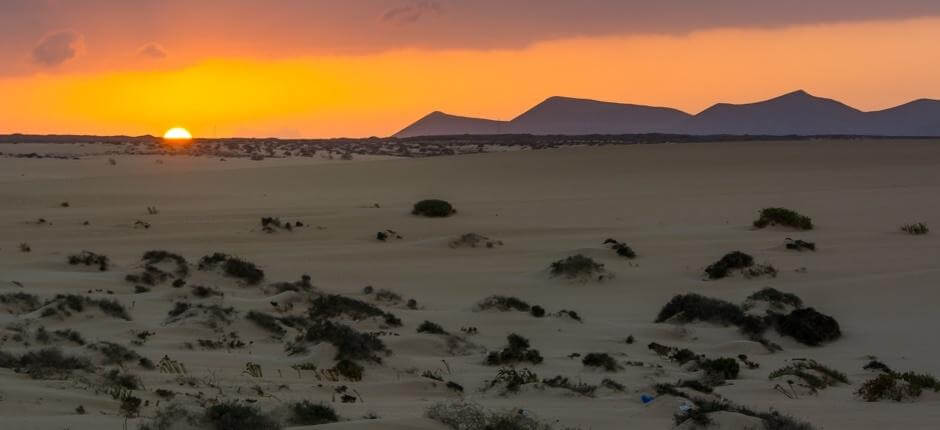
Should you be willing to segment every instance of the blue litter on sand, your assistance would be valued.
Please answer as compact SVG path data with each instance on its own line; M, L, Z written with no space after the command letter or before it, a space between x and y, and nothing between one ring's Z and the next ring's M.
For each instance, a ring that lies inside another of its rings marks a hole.
M654 397L646 394L642 394L644 395L641 395L641 400L643 404L648 404L654 400Z

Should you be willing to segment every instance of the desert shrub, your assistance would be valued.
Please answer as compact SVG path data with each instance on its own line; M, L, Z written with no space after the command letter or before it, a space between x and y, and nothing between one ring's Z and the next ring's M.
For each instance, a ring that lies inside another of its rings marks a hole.
M122 365L127 362L136 360L140 360L141 356L137 352L117 343L106 341L100 341L96 343L88 345L87 347L100 353L101 353L104 358L102 363L106 365Z
M637 257L635 251L625 243L616 240L611 238L607 238L603 243L606 245L609 245L612 249L616 251L617 255L630 259Z
M294 224L288 221L283 223L279 218L275 217L262 217L261 219L262 231L269 233L273 233L280 229L281 230L293 231ZM295 226L299 227L303 226L303 222L297 221Z
M601 280L610 275L604 268L604 264L596 262L592 259L581 254L576 254L554 262L550 266L550 272L553 277L563 276L567 279L592 278L596 276Z
M536 305L532 307L530 311L531 315L537 318L541 318L545 316L546 312L544 308L538 305Z
M31 247L28 243L24 242L18 245L18 249L23 253L27 253L31 252Z
M767 226L780 225L796 228L802 230L812 230L813 226L811 218L800 214L790 209L775 207L761 209L759 214L759 218L753 223L756 228L763 228Z
M601 381L601 386L605 387L611 390L624 392L626 390L626 386L623 384L608 378L606 378Z
M794 240L787 237L785 244L786 249L801 251L805 249L807 250L816 251L816 247L815 243L801 240Z
M385 354L389 352L384 343L376 335L369 333L363 333L341 323L336 323L326 320L315 320L304 336L305 341L316 342L329 342L337 348L336 360L365 360L377 362L381 362L380 353Z
M705 371L708 378L723 380L732 379L736 379L739 373L740 368L736 359L724 357L722 358L700 360L698 364L701 369Z
M172 309L168 312L168 316L172 317L176 317L182 315L192 307L191 303L185 302L175 302Z
M499 385L503 385L504 389L504 393L511 393L518 392L520 388L524 385L538 382L538 376L527 368L518 369L511 367L504 367L497 370L497 375L491 380L486 382L484 391Z
M216 252L216 253L201 258L198 265L199 270L209 270L222 265L223 272L228 276L237 278L243 280L250 285L255 285L261 282L265 276L263 270L259 269L255 264L242 259L225 254Z
M266 313L255 311L249 311L245 318L274 335L274 336L279 338L286 334L286 330L282 327L278 321L278 318Z
M412 212L413 215L418 215L428 217L447 217L457 213L456 209L447 201L435 199L427 199L415 203Z
M777 317L775 326L778 332L782 335L791 337L804 344L812 346L817 346L825 342L832 341L838 339L841 335L840 327L836 320L830 316L821 313L812 308L797 309L786 315L781 315Z
M687 388L700 392L705 393L712 393L714 389L710 386L705 384L700 381L696 380L681 380L677 385L678 387Z
M788 306L794 308L801 308L803 304L802 300L797 296L791 293L785 293L773 288L767 287L756 292L748 296L745 302L745 308L753 307L753 303L758 301L765 302L773 309L777 310L781 310Z
M727 301L707 297L696 294L675 295L660 311L654 322L664 322L671 319L685 323L697 321L703 321L726 325L738 325L744 317L744 313L740 307Z
M819 390L841 383L845 384L849 383L847 376L841 372L823 365L813 360L794 360L789 364L770 373L769 379L773 380L785 376L790 376L798 378L803 381L802 385L814 393Z
M686 348L681 349L656 343L657 342L651 342L648 346L648 348L660 356L664 357L681 365L694 360L698 361L701 357L692 351Z
M64 295L59 294L42 305L47 308L43 313L43 317L55 315L61 313L67 316L71 315L71 312L83 312L87 306L93 306L98 308L105 314L112 317L127 320L132 320L125 307L117 301L108 299L93 299L89 297L70 294Z
M401 295L390 290L386 289L380 289L375 292L375 296L374 296L377 301L381 301L395 303L401 302L403 299Z
M563 309L554 314L559 317L567 317L579 322L583 322L582 318L580 316L576 311Z
M880 361L876 360L870 360L862 369L869 370L874 370L883 372L888 373L893 373L893 370L884 363Z
M198 298L206 298L214 296L224 296L223 292L217 288L213 288L200 285L196 285L191 287L191 291L192 295Z
M587 353L582 360L582 365L590 367L599 367L610 372L614 372L622 368L613 357L606 353Z
M240 404L233 401L216 404L206 408L203 418L203 422L210 425L216 430L279 430L281 426L276 419L262 412L254 406Z
M909 234L914 235L922 235L926 234L930 231L928 227L925 223L919 222L917 223L905 224L900 227L900 230Z
M895 372L882 373L867 381L856 391L856 395L868 402L873 402L886 399L897 401L918 398L926 388L940 393L940 382L931 375L906 372L902 374Z
M280 282L272 284L268 287L269 290L279 294L287 291L302 292L309 292L314 288L311 282L311 277L305 274L301 276L300 280L292 282Z
M38 297L32 294L21 292L17 292L15 293L8 293L0 295L0 304L14 308L19 313L26 313L34 311L40 307L41 303Z
M308 426L326 424L340 421L336 412L331 406L323 404L315 404L303 399L303 401L290 404L289 409L290 413L287 421L292 425L301 426Z
M95 369L90 360L84 357L67 355L57 348L44 348L44 349L29 351L18 357L8 353L0 352L0 368L12 368L18 372L27 374L34 379L58 379L66 377L73 371L82 370L91 372Z
M754 260L752 256L739 251L734 251L725 255L718 261L706 267L705 271L710 279L719 279L728 276L729 272L736 269L744 269L754 265Z
M575 383L570 381L569 378L559 375L554 377L549 379L543 379L542 383L547 386L555 388L563 388L582 395L590 397L593 396L598 386L588 384L583 382L579 382Z
M121 388L128 390L135 390L141 387L141 379L136 375L128 373L124 373L117 369L111 369L103 375L104 384L107 386Z
M440 334L445 335L449 333L438 324L425 320L417 329L418 334L419 333Z
M354 320L359 320L372 317L383 317L386 324L395 327L403 325L401 320L392 313L384 311L373 305L363 301L339 295L323 295L316 298L311 305L309 312L310 319L318 319L333 318L344 315Z
M336 363L333 369L342 376L352 381L359 381L363 379L364 367L348 359L342 359Z
M98 266L100 271L107 271L109 267L109 259L107 256L88 251L83 251L78 254L73 254L68 256L68 263L71 265L77 265L82 264L86 266Z
M538 350L530 349L530 345L528 339L514 333L507 336L508 345L500 351L494 351L489 353L484 364L491 365L512 364L522 362L529 362L533 364L538 364L542 362L543 358Z
M479 311L494 309L501 311L507 311L514 310L524 312L530 311L531 307L528 303L517 298L509 296L493 295L481 300L474 308Z
M466 233L448 243L451 248L457 248L468 247L475 248L479 246L484 246L488 248L493 248L497 246L502 246L503 242L500 240L495 240L483 235L475 233Z
M148 265L155 265L169 260L175 264L175 274L179 277L186 277L189 273L189 268L187 260L185 258L178 254L163 250L151 250L144 253L141 259L144 262Z

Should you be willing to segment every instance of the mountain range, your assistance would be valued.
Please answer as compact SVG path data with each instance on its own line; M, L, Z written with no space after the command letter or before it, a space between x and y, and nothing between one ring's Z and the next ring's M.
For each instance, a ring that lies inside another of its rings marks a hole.
M622 134L662 133L697 135L858 135L883 136L940 136L940 100L921 99L892 108L876 111L862 111L835 100L814 96L801 89L769 100L745 104L718 103L695 115L671 108L607 102L555 96L549 98L509 121L503 121L457 116L436 111L427 115L396 133L395 137L477 134L524 134L547 135Z

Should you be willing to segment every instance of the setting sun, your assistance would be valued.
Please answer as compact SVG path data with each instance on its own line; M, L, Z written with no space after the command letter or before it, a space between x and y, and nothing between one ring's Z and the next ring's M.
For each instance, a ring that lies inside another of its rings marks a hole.
M184 128L179 127L175 127L166 131L163 137L166 139L181 140L185 140L192 139L192 134Z

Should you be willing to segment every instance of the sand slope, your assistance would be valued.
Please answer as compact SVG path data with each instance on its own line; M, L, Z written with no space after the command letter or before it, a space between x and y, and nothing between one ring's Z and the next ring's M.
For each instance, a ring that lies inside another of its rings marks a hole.
M26 291L47 299L60 292L118 299L132 311L132 322L83 313L61 320L0 312L0 325L31 320L29 327L73 328L89 339L129 343L137 330L156 332L137 352L157 362L165 353L185 363L191 375L220 387L181 387L172 375L126 366L141 376L147 389L135 394L151 402L143 415L152 415L156 387L257 401L267 409L296 398L332 402L333 385L289 368L305 360L329 367L333 350L323 344L304 356L287 357L282 344L243 318L250 309L274 313L270 301L281 299L215 274L196 272L190 282L219 287L226 297L187 301L231 305L243 313L229 327L253 346L233 351L188 349L182 344L216 334L194 324L165 324L168 310L188 291L165 284L138 295L123 275L138 271L142 252L162 248L183 255L192 263L215 250L236 254L261 265L269 282L296 280L308 273L318 289L373 301L360 292L366 284L418 300L417 311L400 304L388 306L405 324L384 339L393 353L382 366L367 365L365 381L351 383L365 402L332 405L349 421L331 428L444 428L421 417L425 408L436 401L460 398L439 383L408 371L438 370L467 389L463 397L494 408L524 408L551 422L585 428L671 428L678 401L662 397L646 407L639 400L655 384L693 376L646 349L654 341L720 357L744 353L761 365L716 392L758 410L775 408L825 428L940 428L940 396L929 393L914 403L863 403L851 394L871 373L861 369L870 354L898 369L940 374L936 339L940 235L911 236L897 232L900 224L917 220L940 227L940 146L935 141L886 141L727 143L580 148L362 162L240 162L217 169L211 159L126 157L109 167L106 156L75 160L0 159L0 182L0 293ZM651 323L662 305L676 293L696 292L737 302L766 285L792 293L841 322L843 339L816 349L771 334L785 350L771 355L730 328L694 324L683 327ZM38 381L0 368L0 428L77 429L120 428L117 402L74 381ZM523 334L546 359L532 370L545 379L559 374L594 384L607 376L628 386L624 393L601 389L593 399L554 389L530 389L507 397L479 390L497 369L482 365L483 353L450 357L441 338L414 331L426 319L454 332L467 325L480 330L468 340L490 350L502 347L509 332ZM790 400L775 391L767 373L795 357L810 357L849 374L852 385L829 388L816 396ZM702 281L702 268L732 250L743 250L781 270L778 278ZM603 262L617 277L602 283L573 283L549 278L548 263L579 252ZM584 317L583 324L564 318L535 318L523 313L473 312L473 304L491 294L513 295L553 311L572 309ZM751 230L758 208L787 206L812 216L818 229L804 233L781 229ZM663 369L630 366L610 374L584 368L570 353L609 352L619 358L663 365ZM410 216L412 202L431 197L448 199L460 212L443 220ZM83 250L107 254L115 266L106 272L66 265L66 255ZM503 247L450 249L448 241L470 231L504 241ZM260 216L302 221L308 227L272 234L260 232ZM600 244L608 236L627 242L640 255L631 265ZM795 253L782 247L786 236L814 240L821 249L815 253ZM374 240L376 231L396 229L405 238L384 243ZM264 379L240 374L249 360L264 367ZM0 350L23 351L5 329ZM99 359L88 349L62 343L64 349ZM363 330L380 329L376 320L353 324ZM354 421L372 412L387 421ZM138 218L153 225L148 230L132 227ZM33 252L19 252L20 242L28 242ZM158 206L159 215L147 215L146 206ZM638 340L630 346L622 341L630 334ZM42 216L52 225L30 224ZM273 397L256 395L254 384ZM74 414L79 404L89 413Z

